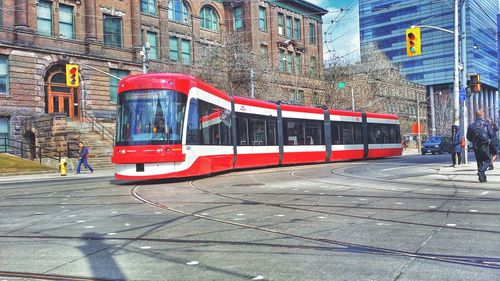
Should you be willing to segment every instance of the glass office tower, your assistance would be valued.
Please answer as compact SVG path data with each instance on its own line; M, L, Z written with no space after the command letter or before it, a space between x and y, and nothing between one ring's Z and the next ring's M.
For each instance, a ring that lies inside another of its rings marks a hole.
M359 0L361 52L366 55L363 50L368 43L376 43L380 49L384 51L390 60L401 67L402 71L410 81L428 86L428 93L451 93L453 82L453 65L454 41L453 34L433 29L423 27L421 31L422 45L422 55L411 57L406 56L405 41L405 30L413 25L428 25L453 30L454 22L453 0L432 0L410 1L388 0ZM470 99L469 113L478 108L488 108L492 118L496 118L498 114L498 68L497 15L499 11L499 0L466 0L465 16L466 20L467 62L467 73L477 73L481 74L482 93L474 96Z

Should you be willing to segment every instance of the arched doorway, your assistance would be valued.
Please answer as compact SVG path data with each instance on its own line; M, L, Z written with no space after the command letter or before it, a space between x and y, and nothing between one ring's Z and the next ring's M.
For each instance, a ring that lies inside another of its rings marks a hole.
M47 73L45 81L46 107L46 112L49 113L59 112L64 113L73 120L79 120L80 116L80 92L79 87L68 87L66 84L65 70L64 65L58 65L51 68Z

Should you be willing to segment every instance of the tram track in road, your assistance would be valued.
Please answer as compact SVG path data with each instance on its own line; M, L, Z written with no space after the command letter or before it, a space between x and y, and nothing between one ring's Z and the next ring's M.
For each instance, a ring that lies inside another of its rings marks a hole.
M24 272L8 271L0 271L0 277L24 278L36 279L39 280L49 280L72 281L121 281L124 279L108 279L98 278L86 277L67 275L50 274L36 273Z
M379 255L390 255L427 260L450 263L493 269L500 269L500 258L455 256L447 255L439 255L420 253L373 246L346 242L338 240L323 238L317 238L274 229L231 221L197 213L181 210L159 202L149 199L145 196L139 193L140 185L137 185L132 188L131 193L133 197L148 205L162 210L200 219L206 220L238 227L242 229L248 229L280 235L285 237L298 239L316 243L326 244L327 248L332 247L343 247L346 251L372 254ZM263 205L274 206L274 204L266 204L262 202ZM248 202L252 200L238 199L239 200ZM300 211L310 211L302 209Z

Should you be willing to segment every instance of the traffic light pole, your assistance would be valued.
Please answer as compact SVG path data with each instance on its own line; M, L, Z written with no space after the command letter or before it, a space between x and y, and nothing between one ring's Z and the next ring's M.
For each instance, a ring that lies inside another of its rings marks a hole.
M453 34L454 38L454 60L453 83L453 103L454 107L453 124L456 125L460 125L462 123L460 127L465 129L465 120L460 121L460 110L461 112L460 103L460 96L459 69L459 43L460 39L459 28L459 1L463 8L465 5L465 0L454 0L454 29L453 31L438 27L435 26L425 25L416 26L418 25L412 25L411 28L418 27L422 27L434 29ZM465 131L462 132L465 134ZM464 52L466 51L464 48Z
M466 6L465 4L466 0L461 0L460 6L461 14L461 35L460 39L461 45L461 53L462 75L462 79L461 90L467 92L467 58L466 35ZM460 101L461 111L461 130L464 138L465 137L468 125L468 120L467 93L465 98ZM468 154L467 141L462 154L462 163L467 164L468 162Z

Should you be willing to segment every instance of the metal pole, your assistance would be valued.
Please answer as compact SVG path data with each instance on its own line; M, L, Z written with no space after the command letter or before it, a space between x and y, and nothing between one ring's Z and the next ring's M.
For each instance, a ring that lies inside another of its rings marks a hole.
M140 54L142 58L143 73L147 73L148 71L148 63L147 65L148 57L148 52L149 48L145 48L147 47L143 45Z
M459 68L458 70L459 62L459 13L458 4L459 0L455 0L454 3L454 34L453 32L454 38L454 56L453 87L454 109L454 115L453 122L455 125L459 125L459 96Z
M462 71L462 78L461 89L466 92L467 88L467 55L466 34L467 36L466 29L466 1L462 0L461 7L461 38L460 36L461 42L461 51L462 57L461 55ZM468 114L467 109L467 103L468 105L467 98L460 103L462 116L461 123L461 130L464 137L466 133L468 121ZM467 144L462 154L462 163L467 165L468 161Z
M421 150L421 138L420 131L421 133L420 124L420 110L419 99L419 95L420 94L416 93L417 111L417 148L419 153Z
M352 86L351 87L351 99L352 107L352 111L355 111L355 107L354 94L354 90Z
M254 91L254 71L252 67L250 69L250 96L251 98L255 98Z
M431 85L429 89L429 95L431 111L431 134L433 137L436 133L436 127L435 112L435 108L434 91L434 87Z

